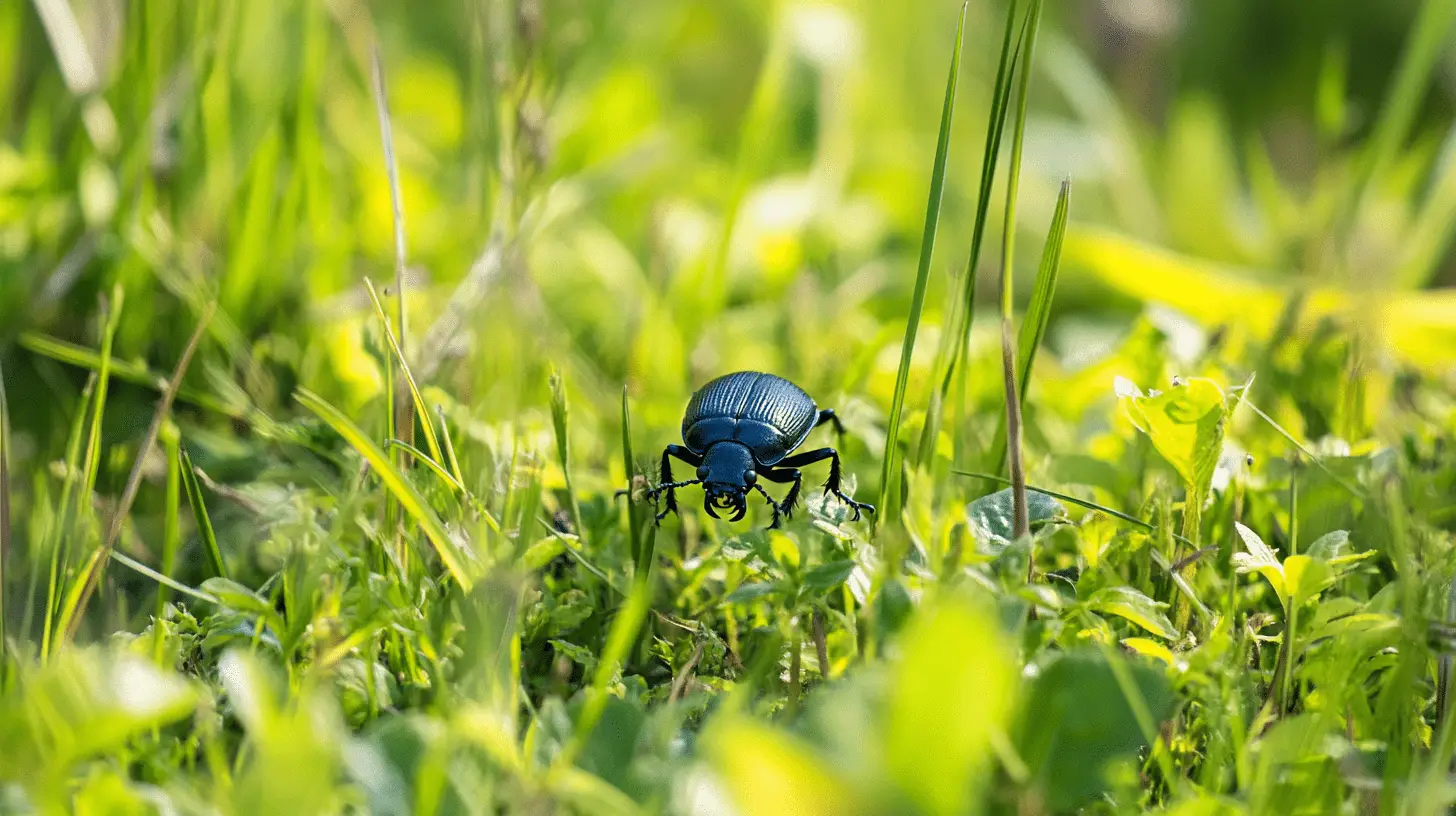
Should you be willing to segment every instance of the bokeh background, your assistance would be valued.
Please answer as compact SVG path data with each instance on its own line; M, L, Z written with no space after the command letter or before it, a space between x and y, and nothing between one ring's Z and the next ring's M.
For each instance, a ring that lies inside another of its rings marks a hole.
M757 366L797 375L825 402L846 391L886 402L909 297L957 3L658 2L216 3L77 1L73 27L58 3L7 3L0 11L0 356L16 393L74 398L81 375L38 359L21 338L29 331L96 346L98 298L118 283L127 294L115 345L118 356L169 370L206 299L215 293L222 307L197 371L265 411L277 411L300 382L357 411L381 393L380 367L364 341L370 313L359 282L394 278L390 195L370 87L369 44L377 35L388 81L406 222L412 327L422 335L460 292L459 331L433 334L428 354L454 363L433 381L495 418L544 404L546 365L566 367L589 415L626 381L639 393L672 395L646 418L665 428L690 387L730 367ZM1033 271L1059 181L1073 179L1072 234L1050 342L1058 356L1085 361L1126 330L1142 299L1168 302L1211 324L1240 315L1267 329L1272 308L1231 283L1213 303L1144 256L1150 247L1258 283L1410 291L1456 282L1449 228L1456 210L1456 55L1446 29L1412 35L1440 3L1081 1L1050 4L1032 88L1021 209L1023 281ZM951 271L965 262L1002 15L999 5L973 2L924 349L929 353ZM13 409L22 442L43 451L67 424L50 399L19 399ZM1450 350L1451 318L1427 315L1446 331L1445 344L1406 343L1416 363L1439 366ZM483 286L461 292L473 266ZM1403 86L1402 60L1418 64Z

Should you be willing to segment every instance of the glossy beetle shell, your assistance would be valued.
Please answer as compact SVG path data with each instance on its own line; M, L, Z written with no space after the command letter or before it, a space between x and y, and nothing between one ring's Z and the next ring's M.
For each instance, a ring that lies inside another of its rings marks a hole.
M780 377L760 372L738 372L720 377L706 384L691 397L684 416L681 432L686 446L695 453L702 454L714 443L725 441L739 442L749 448L758 464L765 467L776 464L804 442L819 416L816 403L802 388Z

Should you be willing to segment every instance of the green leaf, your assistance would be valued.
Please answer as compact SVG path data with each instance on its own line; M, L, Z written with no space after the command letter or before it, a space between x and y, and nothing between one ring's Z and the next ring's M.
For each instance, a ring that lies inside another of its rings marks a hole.
M854 570L855 564L852 560L842 559L819 565L809 570L804 574L802 585L804 589L822 594L838 587L843 584Z
M1124 586L1114 586L1098 590L1088 600L1088 606L1099 613L1117 615L1163 638L1174 639L1179 635L1163 611L1169 604L1154 601L1134 588Z
M192 510L195 523L211 568L217 577L227 578L226 568L206 506L203 493L186 446L179 441L177 453L182 486Z
M213 577L203 582L199 588L215 597L221 605L237 611L268 617L274 615L275 611L269 604L246 587L229 579Z
M903 656L893 670L893 694L889 702L886 758L891 776L924 814L959 814L969 811L977 781L990 766L994 742L1003 731L1019 683L1012 652L993 613L967 599L951 596L921 609L903 633Z
M724 598L723 604L742 603L748 603L763 598L780 591L781 587L776 582L754 582L742 584Z
M1222 451L1225 412L1223 391L1212 381L1201 377L1175 383L1168 391L1146 395L1121 383L1120 403L1132 423L1149 436L1155 448L1177 471L1190 491L1189 501L1204 502L1208 497L1215 469Z
M1306 554L1313 558L1328 561L1342 556L1349 545L1349 532L1344 530L1337 530L1326 534L1315 540L1306 550Z
M1236 531L1248 551L1247 553L1233 553L1233 562L1238 573L1258 572L1266 578L1278 596L1282 604L1287 601L1284 570L1273 550L1253 531L1239 522L1235 522Z
M1323 590L1333 583L1335 576L1333 568L1325 561L1316 559L1306 555L1292 555L1283 562L1284 582L1286 591L1292 598L1293 603L1297 605L1316 598Z
M985 551L993 553L998 552L1010 544L1013 536L1013 490L1008 488L974 500L966 508L972 532L978 542ZM1067 519L1066 508L1056 499L1044 493L1028 489L1027 496L1029 521L1034 526Z
M1099 651L1085 650L1058 654L1043 666L1031 684L1024 709L1026 714L1020 739L1020 754L1030 770L1033 784L1041 790L1047 809L1068 812L1091 802L1109 787L1105 775L1108 764L1116 760L1133 761L1146 742L1133 709L1119 685L1108 657ZM1155 720L1163 720L1172 710L1174 698L1163 671L1113 655L1129 669L1143 705Z

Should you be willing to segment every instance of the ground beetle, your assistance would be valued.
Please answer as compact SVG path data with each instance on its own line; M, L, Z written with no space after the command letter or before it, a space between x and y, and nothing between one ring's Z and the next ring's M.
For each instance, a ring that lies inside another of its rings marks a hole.
M748 491L758 490L774 511L772 527L791 514L799 497L802 477L798 467L829 459L832 467L824 489L852 508L857 521L862 510L875 511L871 505L855 501L841 492L841 465L838 451L828 447L790 456L816 426L829 422L842 434L842 425L832 409L819 410L814 400L798 386L782 378L760 372L739 372L725 375L706 384L690 398L682 424L682 437L687 446L667 445L661 460L661 484L647 494L654 502L660 493L666 493L666 507L656 516L659 522L669 513L678 511L674 489L696 484L704 484L704 510L716 519L715 507L735 511L730 522L744 518ZM696 480L674 481L670 467L671 456L697 467ZM758 482L759 478L792 485L783 502L775 502Z

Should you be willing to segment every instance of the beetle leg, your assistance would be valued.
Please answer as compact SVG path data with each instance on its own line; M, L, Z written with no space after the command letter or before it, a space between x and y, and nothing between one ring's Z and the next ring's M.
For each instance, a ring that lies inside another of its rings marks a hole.
M838 452L832 448L822 448L786 458L779 463L779 467L792 468L815 463L828 458L831 462L830 474L824 485L825 493L831 493L842 502L854 510L854 520L860 520L862 510L874 513L873 505L856 501L844 494L841 489L841 464Z
M786 495L783 501L776 505L776 514L781 514L785 517L790 517L797 504L802 482L802 473L798 469L788 468L772 468L760 472L760 477L777 483L792 483L792 487Z
M845 429L841 421L833 409L824 409L819 412L814 428L827 423L832 424L838 437L842 438L845 433Z
M671 470L670 459L674 457L696 467L702 464L702 458L685 447L677 445L668 445L663 452L660 465L661 484L649 492L649 498L655 501L657 494L666 492L666 507L655 516L658 523L670 513L678 513L675 493L676 488L699 483L699 479L680 482L674 482Z
M768 492L759 484L754 484L753 488L763 495L767 503L773 509L773 519L768 529L775 529L779 528L781 516L788 516L788 511L784 506L774 500Z

